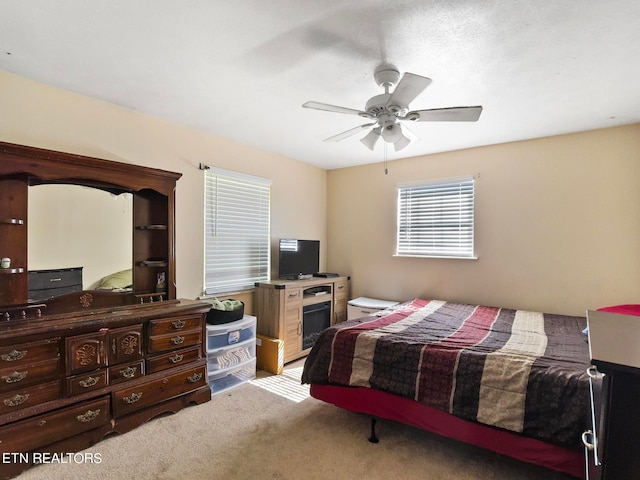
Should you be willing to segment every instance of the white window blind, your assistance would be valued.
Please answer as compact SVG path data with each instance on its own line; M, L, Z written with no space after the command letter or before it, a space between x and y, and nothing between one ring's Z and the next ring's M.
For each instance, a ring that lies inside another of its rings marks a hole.
M270 277L270 180L218 169L205 170L205 294L214 294L234 291L254 287L255 282L268 281Z
M461 179L454 179L414 184L403 184L398 187L397 255L406 256L416 256L474 258L474 177L466 177Z

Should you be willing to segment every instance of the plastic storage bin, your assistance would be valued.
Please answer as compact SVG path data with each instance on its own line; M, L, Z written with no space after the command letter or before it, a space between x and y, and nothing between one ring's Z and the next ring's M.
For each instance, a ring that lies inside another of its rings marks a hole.
M242 319L230 323L217 325L207 325L207 364L208 382L213 395L226 391L256 377L256 317L245 315Z
M256 343L255 338L241 343L219 349L206 351L208 360L207 364L207 368L209 372L233 367L245 363L250 360L256 358Z
M234 368L223 369L209 374L208 378L208 382L212 392L212 396L218 394L240 385L256 377L256 359L254 358L247 363Z
M255 340L256 334L256 318L252 316L246 315L242 319L230 323L218 325L207 325L207 351L215 350L246 341L251 339Z

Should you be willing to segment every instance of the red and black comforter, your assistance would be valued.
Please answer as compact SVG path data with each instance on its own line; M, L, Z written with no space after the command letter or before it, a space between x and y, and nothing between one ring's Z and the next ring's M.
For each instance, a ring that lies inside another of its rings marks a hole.
M509 430L562 446L579 447L581 435L585 429L589 402L589 385L586 369L590 366L587 339L582 331L586 326L586 318L453 303L441 301L416 299L395 309L389 310L378 316L370 316L336 325L325 330L317 340L306 361L302 378L303 383L366 387L406 397L464 419Z

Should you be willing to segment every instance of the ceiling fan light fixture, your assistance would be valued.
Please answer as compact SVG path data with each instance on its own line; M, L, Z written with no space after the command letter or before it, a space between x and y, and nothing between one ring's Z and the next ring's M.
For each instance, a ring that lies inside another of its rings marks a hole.
M402 133L400 125L397 123L392 123L394 124L386 125L382 130L381 135L384 141L388 143L394 143L404 137L403 133Z
M379 128L374 128L364 137L359 141L363 144L372 151L373 151L376 144L380 136Z
M403 135L400 139L395 142L394 143L394 150L397 152L403 149L408 146L411 142L411 140L407 137Z

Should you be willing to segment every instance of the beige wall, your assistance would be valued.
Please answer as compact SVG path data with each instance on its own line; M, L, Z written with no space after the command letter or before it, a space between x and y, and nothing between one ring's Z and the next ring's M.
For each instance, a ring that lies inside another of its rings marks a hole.
M318 239L326 246L326 171L291 159L246 146L224 138L174 124L133 111L0 71L0 140L8 142L45 148L158 168L183 173L177 185L176 200L176 250L178 295L185 298L194 298L202 294L203 264L203 173L197 166L201 163L272 179L272 211L271 234L274 244L279 237L300 237ZM326 254L324 250L321 255L322 269L325 265Z
M352 295L399 300L422 297L570 314L583 315L586 309L622 303L640 303L640 124L629 126L400 160L389 163L389 173L385 176L381 164L333 170L328 173L328 218L329 270L352 275ZM476 252L479 260L466 260L395 257L396 186L399 182L467 176L476 175Z
M203 271L203 180L199 162L272 179L272 247L280 237L316 238L322 240L321 269L352 275L352 295L404 300L419 296L570 314L584 314L585 309L620 303L637 303L640 290L640 215L637 210L640 203L640 125L630 126L434 155L390 162L387 176L379 164L325 171L291 159L65 91L0 71L0 140L182 172L177 189L177 280L179 297L194 298L201 294ZM394 257L396 184L406 181L476 175L476 261Z

